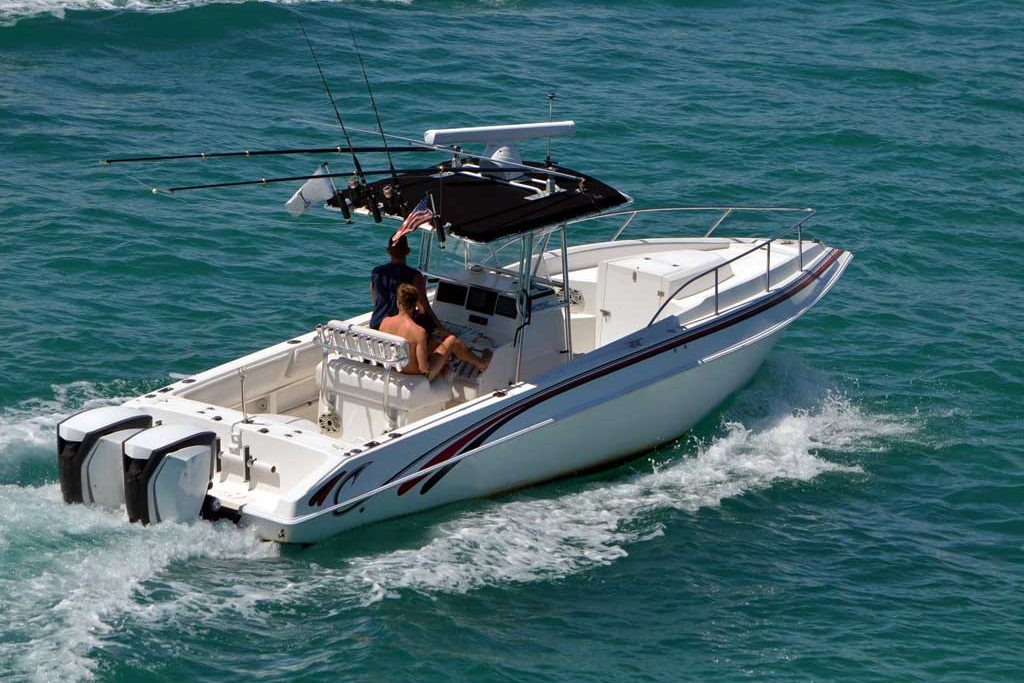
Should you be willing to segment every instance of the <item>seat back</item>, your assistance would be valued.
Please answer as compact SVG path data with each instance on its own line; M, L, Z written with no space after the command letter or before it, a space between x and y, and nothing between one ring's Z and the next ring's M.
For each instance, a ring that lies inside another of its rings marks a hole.
M389 370L400 371L409 361L409 343L404 338L359 325L334 320L317 327L320 342L325 351L335 353L350 360L361 361L379 365Z
M386 432L442 410L451 394L445 382L432 383L423 375L409 376L400 372L408 362L410 354L409 344L404 338L350 323L332 321L317 328L320 342L324 352L324 360L317 369L317 380L321 393L318 415L334 414L343 437L350 440L365 441L379 438Z

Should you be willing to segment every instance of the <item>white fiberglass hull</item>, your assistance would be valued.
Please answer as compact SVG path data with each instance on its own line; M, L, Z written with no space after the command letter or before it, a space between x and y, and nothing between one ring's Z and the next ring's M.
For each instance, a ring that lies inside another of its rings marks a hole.
M811 307L830 289L847 265L851 255L836 250L816 270L745 310L688 331L671 318L593 353L586 364L564 366L529 387L513 388L503 397L485 399L440 424L423 429L410 429L393 441L351 459L311 489L316 503L290 519L273 515L243 514L243 521L256 527L264 537L289 542L311 543L351 528L460 501L524 487L600 467L678 437L751 379L785 327Z
M264 539L310 544L351 528L471 498L487 496L605 466L678 437L751 379L785 328L820 300L838 280L852 256L838 249L817 248L812 262L725 310L684 324L674 315L576 357L532 379L481 396L380 434L375 441L346 442L281 408L315 391L313 370L322 352L312 332L117 406L85 412L62 423L58 431L62 490L66 501L126 507L130 519L147 523L225 517L255 528ZM247 415L232 407L230 392L242 382L254 396ZM278 387L267 394L260 386Z
M281 520L252 517L247 519L264 537L291 542L310 543L362 525L419 512L462 500L483 497L534 485L608 465L646 451L683 434L731 394L749 381L781 334L777 332L715 360L595 402L587 399L583 392L570 392L535 417L540 422L512 431L512 437L459 462L424 494L417 493L429 480L428 476L400 496L395 488L370 497L351 509L340 498L339 514L320 514L296 526L283 526ZM531 420L528 415L516 421L516 427Z

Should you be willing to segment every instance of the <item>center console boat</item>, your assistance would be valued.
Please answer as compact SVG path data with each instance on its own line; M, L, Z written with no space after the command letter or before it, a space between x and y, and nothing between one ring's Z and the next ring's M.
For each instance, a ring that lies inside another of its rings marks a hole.
M573 134L573 122L427 131L423 143L451 156L440 164L335 193L326 208L399 220L419 200L429 196L433 217L411 234L436 315L472 349L494 353L485 372L455 362L435 381L400 373L410 354L406 340L369 328L369 313L326 321L312 330L114 406L85 411L67 419L57 428L60 481L65 502L124 507L131 520L146 523L226 518L252 527L265 539L291 543L312 543L351 528L473 497L492 495L609 465L676 438L749 380L786 327L818 302L837 282L853 255L803 235L811 209L779 207L704 207L630 208L630 197L585 174L549 162L522 162L514 146L521 139ZM704 215L710 228L694 236L662 228L657 237L634 237L638 225L656 218L662 224ZM785 219L764 237L722 236L725 221L743 224L749 217ZM611 230L603 240L567 245L570 235L593 233L603 225ZM455 144L487 143L484 155L469 155Z

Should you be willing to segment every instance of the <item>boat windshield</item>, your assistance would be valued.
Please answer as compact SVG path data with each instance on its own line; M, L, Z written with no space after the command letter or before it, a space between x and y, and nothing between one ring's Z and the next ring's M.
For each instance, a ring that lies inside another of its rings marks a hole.
M463 282L479 283L485 279L490 288L512 292L518 287L518 275L524 254L524 247L530 249L531 261L531 273L534 277L531 289L544 284L547 279L542 257L550 242L551 232L540 234L535 233L520 235L513 238L483 244L448 235L443 250L432 232L426 232L432 242L421 259L422 270L432 276ZM552 242L557 246L557 234Z

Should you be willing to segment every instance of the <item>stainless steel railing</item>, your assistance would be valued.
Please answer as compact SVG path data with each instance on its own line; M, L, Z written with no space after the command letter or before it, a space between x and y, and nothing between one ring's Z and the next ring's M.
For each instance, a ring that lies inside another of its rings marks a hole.
M714 277L714 307L716 316L720 311L719 289L720 269L763 249L766 253L765 291L771 291L771 244L795 232L797 237L799 269L803 271L803 227L815 213L815 209L798 207L710 206L679 206L629 210L607 213L581 219L572 223L576 224L594 220L622 216L626 217L622 225L618 227L611 240L615 242L640 214L676 212L721 212L702 236L709 237L733 214L739 212L770 213L799 213L804 215L797 221L787 226L784 230L772 237L756 243L753 247L722 263L701 272L688 280L666 297L647 325L652 326L669 303L690 284L713 273Z

